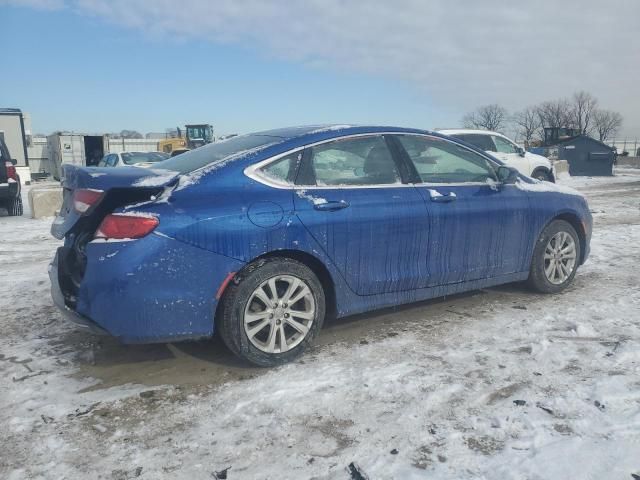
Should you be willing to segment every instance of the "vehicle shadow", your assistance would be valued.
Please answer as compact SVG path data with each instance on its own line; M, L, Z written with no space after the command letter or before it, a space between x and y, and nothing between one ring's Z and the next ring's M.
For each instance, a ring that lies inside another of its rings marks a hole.
M267 373L270 369L256 367L240 359L230 352L217 335L210 339L166 344L126 345L111 337L93 337L91 353L78 356L79 376L88 376L98 379L101 383L89 389L99 389L129 383L152 385L204 385L213 386L233 380L243 380ZM493 288L473 291L352 316L339 319L328 319L313 348L315 352L332 345L371 342L397 335L401 332L414 331L418 328L427 328L435 322L440 325L453 318L463 321L473 321L478 307L489 298L491 302L515 296L520 304L525 290L521 284L512 284ZM513 306L505 303L505 308Z

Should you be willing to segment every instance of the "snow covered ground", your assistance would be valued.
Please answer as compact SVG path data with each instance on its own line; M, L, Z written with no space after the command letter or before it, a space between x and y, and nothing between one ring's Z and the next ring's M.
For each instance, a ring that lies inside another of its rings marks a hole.
M322 333L318 346L298 362L274 370L259 370L240 365L217 341L167 346L126 346L87 334L64 322L50 302L46 267L58 243L47 233L51 222L0 216L0 478L112 479L221 478L236 479L372 478L539 479L631 479L640 469L640 170L626 169L613 178L567 178L560 181L587 194L595 221L592 254L569 290L558 296L535 295L514 284L331 323Z

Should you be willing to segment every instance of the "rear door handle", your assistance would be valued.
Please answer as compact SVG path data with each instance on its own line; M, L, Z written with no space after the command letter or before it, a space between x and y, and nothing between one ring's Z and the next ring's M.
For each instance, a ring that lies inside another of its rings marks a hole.
M449 192L448 194L444 195L434 190L429 190L431 201L441 203L447 203L455 201L457 198L456 194L453 192Z
M349 207L349 203L343 200L338 201L329 201L322 203L318 203L314 204L314 209L321 211L335 211L343 209Z

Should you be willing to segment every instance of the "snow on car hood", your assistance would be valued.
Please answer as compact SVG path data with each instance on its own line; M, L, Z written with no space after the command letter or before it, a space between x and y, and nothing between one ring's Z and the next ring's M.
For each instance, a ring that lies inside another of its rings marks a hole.
M516 188L526 191L537 192L554 192L568 194L578 196L584 198L584 197L579 191L567 186L549 182L532 179L528 179L518 178L515 184Z

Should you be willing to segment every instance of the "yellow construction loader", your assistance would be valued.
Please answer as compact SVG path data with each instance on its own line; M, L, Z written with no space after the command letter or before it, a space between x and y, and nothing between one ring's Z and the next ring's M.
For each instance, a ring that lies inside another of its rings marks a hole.
M185 152L199 147L214 141L213 128L210 124L189 124L185 126L184 136L179 126L177 129L177 137L163 139L158 142L158 150L167 153L171 154L172 157Z

